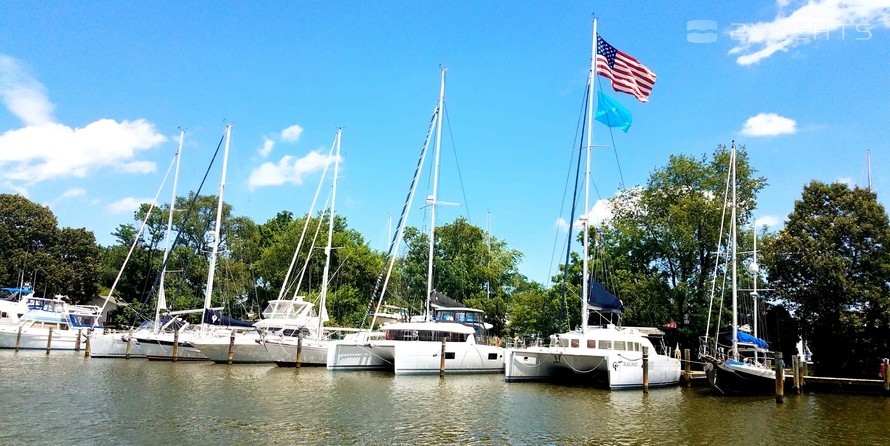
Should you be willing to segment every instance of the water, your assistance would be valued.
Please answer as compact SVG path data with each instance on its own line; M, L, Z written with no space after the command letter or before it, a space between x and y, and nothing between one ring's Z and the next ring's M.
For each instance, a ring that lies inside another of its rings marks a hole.
M237 444L614 444L885 444L890 436L890 398L871 396L827 395L787 396L784 405L776 405L772 397L723 398L709 395L705 389L670 388L653 390L646 396L640 390L612 392L590 388L539 383L505 383L502 375L398 377L378 372L330 372L322 368L283 369L272 366L229 366L206 363L174 363L111 359L83 359L81 354L54 352L49 356L39 351L15 353L7 350L0 351L0 444Z

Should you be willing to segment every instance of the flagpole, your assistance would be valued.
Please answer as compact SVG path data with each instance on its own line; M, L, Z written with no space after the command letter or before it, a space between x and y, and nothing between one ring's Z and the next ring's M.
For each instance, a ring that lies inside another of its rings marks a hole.
M582 333L586 333L588 329L589 309L588 297L589 265L589 215L590 211L589 200L590 166L591 151L593 141L592 137L593 129L592 121L596 104L594 96L594 86L597 52L597 19L593 18L592 52L588 84L588 105L587 125L588 129L587 133L586 156L585 185L585 202L583 222L583 257L582 292Z

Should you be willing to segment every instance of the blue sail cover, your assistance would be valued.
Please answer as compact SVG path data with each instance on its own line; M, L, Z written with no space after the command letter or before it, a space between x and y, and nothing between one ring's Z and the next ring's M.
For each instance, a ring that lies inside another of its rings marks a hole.
M591 275L589 283L589 287L588 304L598 311L602 311L618 313L623 313L624 309L623 303L614 295L608 291L597 281Z
M204 313L203 323L215 325L241 327L252 327L254 323L239 320L231 318L211 309L206 309Z
M768 344L765 340L758 338L754 337L754 336L744 332L738 330L738 342L750 343L760 348L766 349L770 348Z

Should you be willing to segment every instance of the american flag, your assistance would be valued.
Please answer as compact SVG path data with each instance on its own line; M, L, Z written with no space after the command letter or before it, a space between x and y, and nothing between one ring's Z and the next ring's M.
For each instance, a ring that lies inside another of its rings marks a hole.
M625 53L615 48L599 36L597 36L597 58L596 69L598 74L608 78L612 81L612 86L615 91L627 93L633 95L642 102L647 102L656 78L655 73L632 57Z

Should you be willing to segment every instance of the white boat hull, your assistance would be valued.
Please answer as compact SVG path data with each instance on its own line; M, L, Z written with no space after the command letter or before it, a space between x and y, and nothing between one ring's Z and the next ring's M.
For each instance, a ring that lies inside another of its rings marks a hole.
M296 340L280 340L276 341L267 341L263 343L263 347L273 362L282 367L291 367L296 366L298 347ZM331 342L326 340L321 340L303 339L299 346L300 354L300 362L301 366L326 366L328 358L328 349Z
M232 364L247 364L272 363L273 361L266 349L259 341L259 337L254 335L242 335L236 336L232 348ZM196 348L208 358L216 363L227 364L229 359L230 338L220 336L215 338L194 340L189 343Z
M619 352L595 349L555 347L530 347L522 349L508 349L506 353L505 366L505 378L507 382L522 381L535 381L548 380L563 376L571 376L586 381L602 383L612 389L635 388L643 387L642 355L634 352ZM649 387L676 385L680 382L681 366L678 359L660 355L650 355L648 360L649 374Z
M374 345L368 342L343 340L330 342L328 350L327 368L331 370L393 370L393 345L382 345L378 343Z
M91 338L91 345L90 356L93 358L128 358L128 344L129 346L129 358L145 358L145 355L138 340L133 339L128 342L130 338L128 333L110 333L106 334L94 334Z
M445 354L445 373L502 373L504 369L504 349L499 347L465 342L446 343ZM441 364L442 343L433 341L401 341L394 343L393 359L394 367L394 373L398 375L425 374L436 374L440 372Z
M19 334L19 325L10 325L4 324L0 326L0 348L9 349L15 349L18 341L18 349L46 350L49 336L49 330L45 328L23 328ZM85 348L86 334L86 330L81 331L75 330L53 330L52 335L52 340L50 346L50 350L75 350L78 346L78 338L80 338L80 349Z
M139 342L141 351L148 360L173 360L174 346L173 336L166 334L162 336L133 336ZM207 356L202 353L195 347L191 346L180 337L176 359L178 361L197 361L210 360Z

